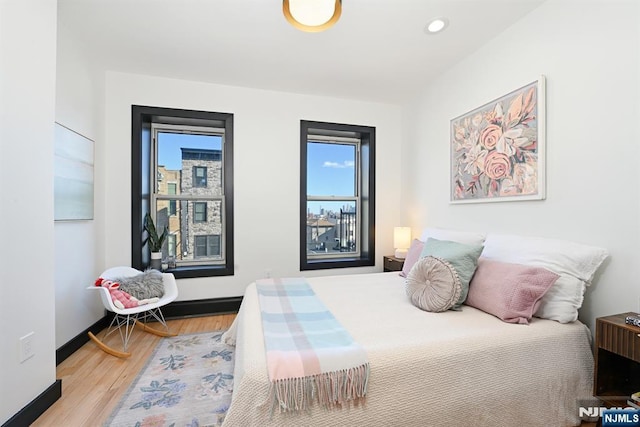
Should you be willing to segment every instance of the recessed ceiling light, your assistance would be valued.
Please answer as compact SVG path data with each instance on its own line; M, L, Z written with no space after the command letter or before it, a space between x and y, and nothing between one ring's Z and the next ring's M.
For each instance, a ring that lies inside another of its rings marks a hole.
M445 18L435 18L429 22L425 28L425 32L428 34L434 34L440 32L445 29L448 25L448 20Z

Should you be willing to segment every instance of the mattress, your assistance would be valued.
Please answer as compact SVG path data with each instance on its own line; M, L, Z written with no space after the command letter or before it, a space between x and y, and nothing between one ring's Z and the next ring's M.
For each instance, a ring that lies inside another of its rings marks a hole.
M314 406L307 412L295 414L272 412L269 398L269 387L259 307L255 283L248 285L239 313L225 337L236 344L233 399L222 426L356 426L365 425L388 426L572 426L579 425L578 401L592 396L593 362L589 329L578 321L567 324L535 318L527 325L506 323L493 316L468 306L463 306L461 310L431 313L420 310L411 304L404 291L404 279L396 272L320 277L307 279L317 295L359 344L366 350L371 369L367 396L365 403L327 410Z

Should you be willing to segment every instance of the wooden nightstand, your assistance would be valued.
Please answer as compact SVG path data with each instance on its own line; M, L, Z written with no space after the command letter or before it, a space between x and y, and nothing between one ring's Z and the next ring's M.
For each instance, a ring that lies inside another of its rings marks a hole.
M383 271L386 272L397 271L401 271L405 260L394 256L384 256L383 259L384 260L383 267Z
M594 381L594 393L607 407L627 407L626 401L632 393L640 391L640 327L633 326L625 323L625 317L636 313L627 312L605 317L596 318L595 348L594 353L595 360Z

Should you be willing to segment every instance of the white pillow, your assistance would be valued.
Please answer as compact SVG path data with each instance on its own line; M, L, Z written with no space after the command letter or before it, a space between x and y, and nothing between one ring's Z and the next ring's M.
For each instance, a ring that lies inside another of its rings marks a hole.
M561 276L544 296L539 307L534 316L554 320L563 323L574 322L578 317L578 310L582 304L585 290L599 267L609 254L606 249L576 243L562 240L512 235L505 235L489 234L484 242L483 257L505 262L539 266L546 268Z
M465 244L482 246L486 236L481 233L452 230L443 228L425 228L422 233L420 239L421 241L426 242L430 238L441 240L452 241Z
M582 305L586 288L585 282L571 276L561 274L557 281L549 288L540 301L538 308L534 314L534 317L555 320L561 323L571 323L578 319L578 311Z

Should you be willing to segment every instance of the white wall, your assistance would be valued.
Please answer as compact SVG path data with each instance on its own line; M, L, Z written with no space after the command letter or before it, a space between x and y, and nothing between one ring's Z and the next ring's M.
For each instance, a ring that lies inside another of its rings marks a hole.
M392 231L399 209L401 120L400 107L349 100L259 90L112 72L108 72L106 79L105 165L106 201L104 212L106 220L106 260L108 265L129 264L131 259L130 238L130 184L131 104L234 113L234 163L235 275L231 277L188 279L179 280L179 300L192 300L243 295L246 286L269 270L273 276L300 276L299 267L299 124L301 119L376 126L376 197L376 267L327 271L305 272L307 276L343 273L362 273L382 270L382 255L392 253Z
M588 291L580 318L591 327L595 317L630 310L639 310L640 288L637 279L640 273L640 217L638 184L639 126L639 3L634 0L620 1L589 1L579 2L565 0L547 2L426 87L414 103L406 108L403 118L406 129L403 156L404 181L410 186L403 194L404 204L410 206L407 219L417 234L424 226L437 226L461 229L559 238L607 248L611 255L596 282ZM547 77L547 198L543 201L492 203L449 205L449 120L536 79L541 73Z
M235 145L236 275L230 277L179 280L180 301L242 295L247 284L271 270L274 276L298 275L298 219L299 119L372 125L377 127L377 267L312 273L308 275L381 271L382 255L392 252L392 227L409 222L416 233L426 225L563 238L608 248L612 255L586 299L581 318L591 325L595 316L639 309L640 288L636 282L640 267L640 190L636 162L639 152L639 9L635 1L549 1L438 79L418 91L422 94L402 111L393 106L331 98L290 94L110 72L105 77L97 74L79 42L59 29L56 81L56 6L53 0L0 0L0 182L13 184L0 186L0 224L5 225L0 254L1 323L3 344L0 349L2 396L0 424L16 413L55 381L55 350L103 315L99 304L84 287L106 266L130 263L130 104L229 112L235 113ZM547 199L543 201L464 205L449 205L449 120L536 78L541 73L547 75ZM96 220L87 222L53 224L53 125L54 119L96 140ZM17 359L18 338L34 330L36 356L21 364ZM25 230L37 238L38 259L33 258L34 239L25 239ZM33 177L14 159L28 158Z
M54 275L53 178L53 151L56 44L56 2L51 0L2 0L0 4L0 134L0 222L2 229L0 252L0 323L2 344L0 348L0 425L5 422L55 382ZM19 362L18 339L34 331L33 349L36 355L23 363Z
M72 339L104 315L104 308L97 294L85 290L104 269L102 244L104 216L100 208L104 192L99 173L95 176L94 187L95 202L94 211L94 219L87 221L59 221L55 223L55 292L56 314L56 348L60 347ZM81 40L70 35L64 24L59 23L57 32L56 121L94 141L94 169L99 172L102 166L102 147L100 133L102 117L98 117L99 112L103 111L103 96L104 72L98 72Z

